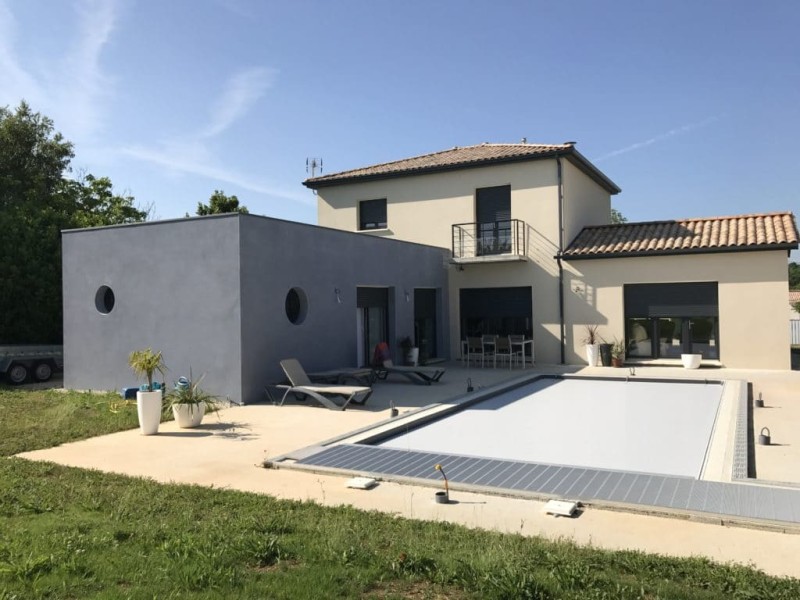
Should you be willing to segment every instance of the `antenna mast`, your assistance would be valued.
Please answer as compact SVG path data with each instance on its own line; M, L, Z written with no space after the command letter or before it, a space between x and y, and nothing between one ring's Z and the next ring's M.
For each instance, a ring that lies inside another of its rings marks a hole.
M319 172L322 173L323 167L323 163L322 158L317 158L309 157L306 161L306 169L307 173L310 173L312 178L316 176L316 170L319 169Z

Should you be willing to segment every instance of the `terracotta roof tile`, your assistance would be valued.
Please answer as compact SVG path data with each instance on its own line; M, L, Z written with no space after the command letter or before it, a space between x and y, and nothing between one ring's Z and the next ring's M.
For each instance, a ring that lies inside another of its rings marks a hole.
M661 254L693 253L761 249L797 248L799 237L793 213L776 213L635 223L627 223L619 225L596 226L584 228L561 256L568 259L635 256Z
M451 148L447 150L340 172L307 179L303 184L313 189L363 180L379 179L447 170L484 166L497 163L532 160L557 156L571 156L576 164L612 193L619 193L619 188L575 149L573 143L554 144L504 143L484 143L477 145Z

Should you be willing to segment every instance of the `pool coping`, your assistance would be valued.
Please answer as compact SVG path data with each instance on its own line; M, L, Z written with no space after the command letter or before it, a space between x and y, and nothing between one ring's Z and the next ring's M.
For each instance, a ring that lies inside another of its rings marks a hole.
M342 435L264 461L265 468L286 468L328 474L369 476L378 480L426 486L440 485L440 475L431 468L436 463L449 464L451 490L545 500L556 498L576 500L583 505L622 511L693 519L723 524L800 533L800 490L776 486L766 486L748 477L748 415L749 397L747 383L706 379L681 379L634 377L598 377L562 374L536 374L523 376L478 390L442 403L435 403ZM390 436L398 429L410 423L417 426L491 397L502 391L513 389L544 378L553 379L608 380L702 385L711 383L735 388L732 444L726 445L724 463L730 481L712 481L687 477L475 457L442 453L401 450L365 445ZM520 474L517 487L481 485L480 481L493 472L492 468L502 468L501 475L511 469L513 474ZM487 475L463 480L453 476L453 466L465 461L481 461L470 466ZM579 482L592 484L596 481L596 489L574 489ZM406 467L417 463L428 466L423 469ZM548 471L550 476L536 483ZM526 477L535 477L527 483Z

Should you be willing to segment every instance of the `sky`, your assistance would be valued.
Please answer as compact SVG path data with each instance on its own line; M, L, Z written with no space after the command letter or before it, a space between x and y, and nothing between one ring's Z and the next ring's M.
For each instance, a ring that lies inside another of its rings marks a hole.
M611 202L630 222L788 210L800 214L800 1L745 1L485 1L135 0L0 0L0 106L16 107L22 99L54 121L55 128L74 144L73 169L111 178L116 192L130 194L158 218L183 217L217 190L234 195L253 213L316 224L316 199L304 185L307 157L322 158L324 174L482 142L577 142L577 149L623 189Z

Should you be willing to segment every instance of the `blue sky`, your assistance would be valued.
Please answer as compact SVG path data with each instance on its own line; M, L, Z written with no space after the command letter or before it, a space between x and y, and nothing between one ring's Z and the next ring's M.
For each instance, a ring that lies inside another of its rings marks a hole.
M190 213L217 188L236 195L253 213L315 223L315 197L303 185L306 157L323 157L325 173L481 142L577 142L578 149L623 188L612 204L633 221L800 209L800 34L800 3L793 1L611 2L343 1L169 0L110 1L0 0L0 105L16 106L22 98L55 121L56 128L75 144L74 167L111 178L117 191L131 193L141 205L153 203L155 217L170 218Z

